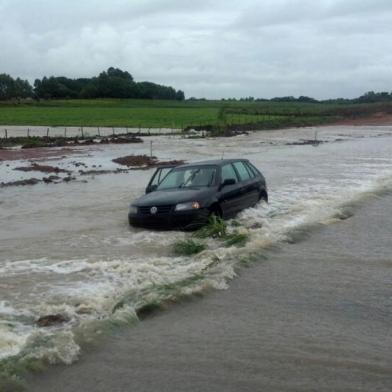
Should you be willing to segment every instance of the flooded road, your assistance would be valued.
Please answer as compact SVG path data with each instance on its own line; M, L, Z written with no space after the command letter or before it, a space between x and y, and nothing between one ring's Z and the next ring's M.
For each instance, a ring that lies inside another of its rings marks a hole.
M179 159L194 161L223 157L249 158L265 175L269 189L270 203L256 206L241 213L236 220L251 237L244 248L226 247L214 240L207 240L208 249L194 257L174 257L170 246L178 239L190 235L177 232L154 232L128 227L127 210L131 200L142 194L153 170L139 170L126 173L84 177L70 183L0 188L0 359L9 363L44 360L53 363L73 363L81 354L81 348L118 324L126 324L136 319L136 310L143 306L210 289L227 289L239 268L249 260L262 259L264 254L285 244L300 242L290 249L308 249L307 236L324 225L332 225L355 214L355 209L389 193L392 189L392 127L327 127L323 128L263 132L226 139L183 139L176 137L154 137L154 153L160 160ZM76 160L90 167L101 165L103 170L119 167L110 160L124 155L148 153L150 143L146 142L139 145L114 145L80 151L80 155L53 161L59 167L69 169ZM69 321L57 327L39 328L35 323L38 318L50 314L64 314ZM334 263L337 275L345 275L345 266L331 249L317 248L322 261L324 257ZM22 162L0 163L0 181L9 181L20 175L12 169ZM326 141L316 148L310 145L289 145L301 139L313 138L316 130L319 140ZM337 306L344 307L347 300L344 296L338 302ZM390 238L390 230L376 233ZM391 301L390 297L379 296L378 300ZM380 285L385 273L380 270ZM357 297L366 296L367 288ZM307 295L300 293L305 303ZM309 292L309 307L313 300ZM315 322L310 319L304 324Z
M231 282L228 290L210 292L205 296L179 303L131 328L122 330L88 353L83 360L73 366L54 368L29 380L30 392L56 391L63 392L81 391L92 392L121 391L233 391L321 391L381 391L389 392L392 387L391 334L392 314L391 244L387 233L392 233L392 194L372 199L352 210L354 214L350 219L318 227L304 240L282 246L279 252L270 252L266 259L259 259L246 268L241 269L239 277Z

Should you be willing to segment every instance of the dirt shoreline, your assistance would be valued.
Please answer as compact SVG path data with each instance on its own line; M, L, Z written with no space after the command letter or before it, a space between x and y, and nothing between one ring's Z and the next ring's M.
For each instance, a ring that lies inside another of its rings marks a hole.
M344 119L329 125L337 125L358 126L392 126L392 114L389 114L380 112L375 114L371 116L351 118Z
M34 159L57 158L64 158L74 154L82 152L80 149L66 148L40 147L36 148L24 149L0 149L0 161L26 160Z

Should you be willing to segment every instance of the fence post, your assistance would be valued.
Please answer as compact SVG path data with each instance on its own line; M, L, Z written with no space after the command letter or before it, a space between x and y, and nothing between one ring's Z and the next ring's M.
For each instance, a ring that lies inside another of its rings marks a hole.
M84 134L83 127L82 125L80 129L81 129L81 134L82 138L84 138Z
M28 127L27 132L27 136L29 139L30 135L30 130Z
M153 142L151 139L150 144L150 156L152 159L153 153Z
M97 128L98 136L100 136L100 127Z
M47 134L46 135L48 139L49 136L49 128L47 128Z
M116 128L112 127L112 133L113 131L112 135L115 136L115 129Z
M8 137L8 132L6 128L4 131L5 135L5 139L9 138Z

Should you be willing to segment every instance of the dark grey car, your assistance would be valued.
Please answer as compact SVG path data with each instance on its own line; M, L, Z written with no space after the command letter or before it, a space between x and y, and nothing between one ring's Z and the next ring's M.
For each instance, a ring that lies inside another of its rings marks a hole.
M151 179L146 189L146 194L133 202L130 206L128 217L131 225L135 226L162 229L167 228L194 229L199 227L206 223L210 214L215 214L225 219L230 218L243 209L253 206L261 200L268 201L268 194L265 179L258 169L247 160L243 159L225 159L186 164L174 167L166 166L158 168Z

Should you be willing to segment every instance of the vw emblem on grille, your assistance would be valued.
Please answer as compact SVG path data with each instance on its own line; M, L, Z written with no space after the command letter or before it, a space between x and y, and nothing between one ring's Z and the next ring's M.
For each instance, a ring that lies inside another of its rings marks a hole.
M151 206L150 213L152 214L156 214L158 212L158 208L154 206L152 208Z

